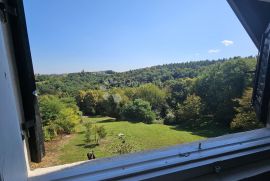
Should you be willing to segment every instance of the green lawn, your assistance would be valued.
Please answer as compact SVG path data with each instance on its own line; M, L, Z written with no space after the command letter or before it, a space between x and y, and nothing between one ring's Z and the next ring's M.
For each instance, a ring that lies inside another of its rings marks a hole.
M207 138L208 137L217 136L225 133L224 130L211 129L212 133L204 129L199 130L195 130L181 129L174 126L168 126L160 124L155 124L133 123L125 121L115 121L114 119L107 117L100 117L90 118L84 117L84 121L96 122L97 125L104 125L106 130L107 134L106 138L102 140L98 146L94 145L89 145L85 146L84 137L84 128L80 125L76 128L76 132L68 143L64 145L61 150L60 161L61 164L85 160L86 160L86 154L92 150L94 150L95 156L98 158L107 157L115 155L112 151L111 148L112 143L118 139L118 134L122 132L125 136L127 141L134 146L136 151L139 151L164 147L172 145L180 144L194 141Z

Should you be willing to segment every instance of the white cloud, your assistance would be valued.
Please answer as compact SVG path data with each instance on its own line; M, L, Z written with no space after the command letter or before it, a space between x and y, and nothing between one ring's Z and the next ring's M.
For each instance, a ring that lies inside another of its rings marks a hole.
M230 40L224 40L220 42L226 46L229 46L234 44L234 42Z
M208 49L208 53L212 54L217 53L221 52L220 51L219 49L210 49L209 51Z

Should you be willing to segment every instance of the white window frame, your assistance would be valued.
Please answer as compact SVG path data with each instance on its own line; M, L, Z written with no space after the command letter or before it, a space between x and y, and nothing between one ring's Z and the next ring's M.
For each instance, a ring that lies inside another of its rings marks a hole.
M179 180L193 179L197 177L208 176L212 174L223 174L224 177L230 177L233 175L225 175L230 171L258 162L258 163L267 162L266 169L268 172L270 169L270 159L270 128L265 128L257 130L232 134L186 144L179 145L162 149L135 153L122 156L94 160L92 161L81 162L59 166L33 170L29 172L29 181L62 180L74 180L78 181L85 180L157 180L173 180L177 178ZM246 172L238 172L234 178L243 178L252 176L259 173L254 171L253 172L246 170ZM258 165L255 167L250 167L258 169ZM264 171L262 168L258 171Z
M191 143L155 150L141 152L114 157L76 163L28 171L28 180L32 181L63 180L116 180L184 180L208 178L222 177L230 181L232 177L237 180L253 176L270 170L270 128L265 128L252 131L232 134Z

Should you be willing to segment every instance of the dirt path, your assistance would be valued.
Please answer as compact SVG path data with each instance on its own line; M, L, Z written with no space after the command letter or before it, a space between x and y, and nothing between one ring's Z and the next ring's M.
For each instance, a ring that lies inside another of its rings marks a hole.
M58 165L60 164L59 157L61 153L60 152L61 148L70 140L73 135L64 135L66 136L56 138L56 139L49 142L45 142L45 150L46 154L44 158L43 158L41 163L35 163L31 162L30 164L30 168L32 169L48 167Z

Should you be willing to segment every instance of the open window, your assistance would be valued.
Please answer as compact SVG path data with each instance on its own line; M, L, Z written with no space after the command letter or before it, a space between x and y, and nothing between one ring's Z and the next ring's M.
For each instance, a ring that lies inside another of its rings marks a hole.
M30 180L113 180L123 180L127 179L140 180L186 180L195 179L213 180L217 177L228 179L238 180L247 178L269 172L270 134L269 129L263 128L247 132L230 134L216 138L212 138L191 143L153 150L124 155L117 157L93 160L29 171ZM30 158L33 162L40 162L45 154L44 150L42 129L36 93L36 86L25 22L23 6L21 1L11 0L6 3L0 3L2 23L10 28L10 38L14 52L14 76L17 80L17 84L14 83L14 89L18 89L18 98L21 102L18 107L22 108L22 137L26 139ZM265 124L269 113L269 65L269 28L267 28L269 21L268 11L270 6L267 2L257 1L240 1L229 0L229 2L251 37L257 47L260 47L260 52L258 60L253 95L253 101L259 120ZM83 71L77 74L81 77L94 75L98 77L107 76L106 86L114 86L118 88L124 85L133 86L137 83L130 80L126 80L120 83L116 77L120 75L124 77L129 73L133 76L135 71L131 71L125 74L117 73L111 71L88 73ZM142 105L149 111L149 104L145 105L143 101L132 100L133 104L127 104L125 108L131 114L135 106ZM104 94L103 100L116 102L120 100L118 96ZM118 136L122 144L126 143L119 131ZM47 76L39 76L40 83L47 82L43 80ZM146 91L153 88L147 85L141 91ZM86 98L92 101L92 90ZM190 100L198 102L197 98L191 95ZM115 120L107 119L101 124L105 124ZM183 100L182 108L179 112L183 111L185 104ZM69 74L70 77L76 77L76 74ZM139 70L139 74L144 74L143 70ZM153 81L144 78L144 82ZM104 85L98 88L105 90ZM173 75L182 77L184 73L183 74ZM201 92L206 93L202 86ZM151 125L144 124L144 126L151 127ZM58 83L57 88L62 88ZM65 100L70 105L70 100ZM52 81L58 80L52 77ZM137 117L136 113L131 116ZM65 94L58 96L62 98ZM169 76L163 78L167 80ZM161 68L158 66L153 69ZM219 60L225 62L228 60ZM68 112L60 112L65 114ZM125 115L127 119L129 115ZM82 145L77 144L78 147Z

